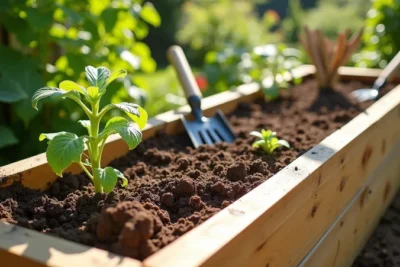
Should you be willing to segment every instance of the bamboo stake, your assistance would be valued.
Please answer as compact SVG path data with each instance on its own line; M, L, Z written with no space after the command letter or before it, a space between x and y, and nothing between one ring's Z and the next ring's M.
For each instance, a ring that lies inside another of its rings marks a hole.
M321 30L310 30L306 25L304 28L304 33L299 39L311 61L315 65L316 71L316 78L321 89L322 88L332 88L334 83L338 77L337 73L340 66L344 65L351 57L351 56L357 48L360 42L363 30L362 29L353 35L349 41L348 39L350 32L347 28L343 33L339 33L336 39L336 43L326 38L323 34Z

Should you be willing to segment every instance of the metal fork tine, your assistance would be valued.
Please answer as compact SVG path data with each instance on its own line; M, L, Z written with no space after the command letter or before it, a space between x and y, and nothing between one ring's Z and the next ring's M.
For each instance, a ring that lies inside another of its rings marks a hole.
M228 134L225 129L215 129L216 132L221 136L223 140L221 141L229 142L230 136L229 138L229 134Z
M197 147L203 144L202 139L200 135L200 132L192 131L191 132L192 136L193 134L194 139L192 139L193 144L196 148Z
M215 142L219 142L223 141L221 139L216 133L214 129L209 129L208 131L210 135L214 140Z
M201 136L202 136L204 141L205 141L206 144L212 145L213 143L213 142L208 134L206 130L202 130L201 132Z

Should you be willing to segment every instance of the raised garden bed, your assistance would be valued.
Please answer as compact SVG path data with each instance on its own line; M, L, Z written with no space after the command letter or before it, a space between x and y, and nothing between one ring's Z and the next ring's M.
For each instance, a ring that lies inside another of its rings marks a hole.
M2 186L12 186L0 190L0 218L44 232L145 260L142 262L33 231L0 221L0 256L3 262L16 265L41 266L70 266L75 263L84 266L126 266L237 266L311 266L325 261L328 267L352 262L397 190L400 179L400 169L396 162L400 149L400 86L394 89L366 110L371 103L355 106L346 96L352 90L363 87L362 82L371 83L380 71L373 70L342 68L340 72L343 82L336 89L337 93L328 92L318 96L315 82L308 77L313 73L313 68L305 66L298 70L298 75L305 77L304 83L296 87L278 102L265 105L256 85L249 85L205 99L203 107L206 115L212 115L218 107L230 115L229 119L239 137L233 145L219 144L214 148L205 146L195 150L185 147L189 144L186 135L170 136L182 132L179 115L188 111L187 107L160 115L151 120L144 133L145 142L137 149L121 159L113 160L127 153L127 146L115 137L105 148L103 165L109 163L125 172L131 181L127 189L118 189L108 196L95 194L84 175L70 175L58 181L46 163L45 154L3 167L0 171ZM108 233L110 217L127 208L144 222L153 225L151 230L142 230L143 236L151 236L138 245L129 238L117 238L121 233L114 219L116 233ZM275 156L266 156L251 148L252 138L247 135L249 131L270 128L292 144L292 149L279 151ZM140 206L129 202L115 207L117 202L136 200L145 203L148 198L150 203ZM49 189L44 193L22 188L21 184L26 187L36 189ZM113 206L106 212L100 213L104 206ZM76 173L80 168L72 167L69 171ZM349 242L348 237L351 232L355 237ZM162 129L166 134L155 134ZM394 86L387 86L386 92Z

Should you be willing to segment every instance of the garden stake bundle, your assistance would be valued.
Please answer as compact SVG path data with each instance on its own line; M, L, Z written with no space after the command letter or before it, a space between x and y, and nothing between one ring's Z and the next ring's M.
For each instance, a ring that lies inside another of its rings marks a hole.
M360 42L363 29L357 32L348 40L350 32L347 28L343 33L339 33L335 43L324 36L320 29L312 31L308 27L304 27L304 34L298 37L303 46L309 58L315 67L316 69L316 78L320 88L323 89L328 89L332 88L334 83L338 76L338 68L346 63L357 48Z

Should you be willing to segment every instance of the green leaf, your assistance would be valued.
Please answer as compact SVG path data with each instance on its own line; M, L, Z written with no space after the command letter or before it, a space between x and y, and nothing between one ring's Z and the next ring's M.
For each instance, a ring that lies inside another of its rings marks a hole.
M62 172L70 165L74 162L80 162L82 154L84 150L84 143L85 141L83 137L79 137L72 133L64 133L56 136L48 143L48 147L46 151L46 154L48 162L54 172L62 178Z
M75 94L75 96L79 97L79 93L78 93L74 91L69 91L62 90L58 88L52 87L43 87L36 91L32 98L32 105L37 111L37 105L39 101L45 98L53 96L66 96L69 94Z
M55 137L62 134L66 134L68 132L63 131L62 132L52 133L44 133L40 134L39 139L39 141L42 141L46 139L51 140L55 138L53 137Z
M108 8L104 10L101 15L101 19L103 20L106 32L111 33L114 28L118 19L118 15L119 9L113 8Z
M142 134L135 123L130 122L124 118L120 117L114 117L108 121L103 132L103 133L108 135L114 133L118 133L122 138L128 145L129 149L133 149L140 143L142 138Z
M263 140L259 140L255 142L254 142L252 146L252 147L257 148L265 144L265 141Z
M27 98L28 96L24 91L19 85L18 83L12 80L8 79L4 77L0 77L0 102L9 103L13 103Z
M138 124L140 130L141 130L146 126L148 118L148 114L147 114L146 110L139 106L138 108L140 115L139 117L133 116L131 116L128 114L129 117Z
M99 88L101 91L104 90L108 79L110 76L110 70L107 68L103 67L95 68L92 66L87 66L85 69L87 79L91 85L91 86L95 86Z
M64 81L63 81L59 84L59 88L66 91L76 91L82 94L85 94L86 92L85 88L72 81L66 80Z
M121 186L124 187L128 184L128 180L124 175L122 172L117 169L115 169L113 170L117 173L118 179L119 177L122 181L122 182Z
M98 99L99 95L99 88L95 86L91 86L87 88L88 95L90 99L90 100L95 101Z
M74 25L78 24L83 21L83 17L77 12L74 11L74 10L61 5L59 7L61 8L64 14L67 18L65 19L69 19L70 23L71 21L72 25Z
M110 104L113 106L121 110L125 111L130 118L135 122L138 124L140 130L142 130L145 126L147 122L148 116L146 111L138 105L133 103L121 102L123 103L115 104Z
M14 80L18 83L18 87L25 92L29 96L21 101L19 101L16 105L15 111L18 117L23 120L26 126L28 126L29 121L39 114L32 111L30 103L31 98L34 94L37 89L46 85L42 78L40 74L33 68L36 66L28 66L25 68L16 70L14 67L12 76Z
M252 131L251 133L250 131L250 135L257 137L261 139L263 139L264 138L262 134L261 133L256 131Z
M288 148L290 148L290 144L285 140L278 140L277 144L281 145L279 146L284 146Z
M262 129L261 133L264 139L267 139L275 136L276 133L272 132L271 130L267 130L267 131L263 129Z
M116 72L114 72L112 73L109 78L107 82L107 86L109 84L116 79L125 77L127 75L127 71L125 70L120 70Z
M161 23L161 18L159 14L152 4L148 2L146 2L142 8L140 12L140 16L143 20L152 25L155 27L159 27Z
M32 27L39 30L42 30L50 27L53 21L53 13L51 9L35 8L31 7L33 8L27 8L26 11L27 16L27 20Z
M4 125L0 125L0 149L4 147L10 146L19 143L19 141L11 129Z
M90 120L79 120L78 123L79 123L84 127L88 129L90 129L91 125L91 124Z
M117 182L118 175L112 167L107 167L103 169L101 168L95 168L94 171L94 175L100 178L100 183L101 184L103 188L105 193L110 193L114 188Z

